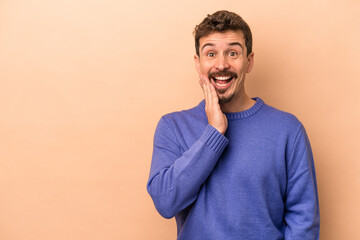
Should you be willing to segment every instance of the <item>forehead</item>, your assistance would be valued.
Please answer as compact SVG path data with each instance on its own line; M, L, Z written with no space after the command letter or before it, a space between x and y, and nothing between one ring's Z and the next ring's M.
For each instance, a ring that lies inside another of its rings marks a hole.
M223 33L219 32L215 32L208 35L200 38L199 41L200 48L204 45L210 43L217 47L226 46L231 43L237 42L241 44L243 46L245 46L245 42L244 35L242 31L228 31Z

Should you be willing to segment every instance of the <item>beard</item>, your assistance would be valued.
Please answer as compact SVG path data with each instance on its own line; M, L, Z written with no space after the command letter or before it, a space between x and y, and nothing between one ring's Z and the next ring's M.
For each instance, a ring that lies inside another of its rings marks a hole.
M226 97L224 96L219 96L219 92L218 94L219 102L220 104L225 103L227 103L231 101L234 96L234 92L232 95Z
M208 78L211 82L211 80L215 82L215 79L213 78L220 76L228 76L232 78L231 81L234 79L237 79L238 75L234 72L227 70L220 70L222 71L208 73ZM216 89L217 95L218 93L219 103L227 103L231 101L234 96L234 93L233 93L229 96L219 96L224 93L229 89Z

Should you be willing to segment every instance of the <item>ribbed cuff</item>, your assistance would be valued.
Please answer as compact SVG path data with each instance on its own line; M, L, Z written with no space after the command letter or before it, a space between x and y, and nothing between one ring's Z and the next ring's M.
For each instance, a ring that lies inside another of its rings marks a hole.
M207 146L213 150L219 155L221 154L227 145L229 141L229 140L216 129L212 126L208 124L202 134L200 138L203 142L204 141Z

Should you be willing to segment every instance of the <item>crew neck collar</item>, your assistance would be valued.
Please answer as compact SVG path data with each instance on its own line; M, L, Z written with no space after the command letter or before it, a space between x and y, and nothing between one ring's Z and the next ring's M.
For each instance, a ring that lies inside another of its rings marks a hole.
M251 98L256 101L254 105L250 108L246 110L238 112L225 113L226 116L228 120L232 120L241 119L249 117L253 115L264 105L264 101L260 98L258 97L254 97L256 98ZM203 112L205 115L205 100L202 100L199 105L200 108Z

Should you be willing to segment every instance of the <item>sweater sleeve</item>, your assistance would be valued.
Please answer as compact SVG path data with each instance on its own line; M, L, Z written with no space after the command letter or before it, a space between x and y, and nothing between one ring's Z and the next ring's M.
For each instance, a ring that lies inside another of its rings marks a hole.
M298 240L302 239L313 240L319 240L319 234L320 221L319 210L319 204L314 163L310 143L304 127L302 126L296 137L292 151L289 159L287 162L287 187L285 205L285 211L284 218L287 225L285 231L285 240Z
M174 133L163 117L159 122L155 134L154 139L153 154L149 180L147 184L147 189L153 200L155 207L162 216L166 218L171 218L191 204L196 200L200 188L212 171L219 157L228 143L228 139L210 125L207 125L198 140L194 142L192 146L184 152L181 152L180 147L177 141Z

